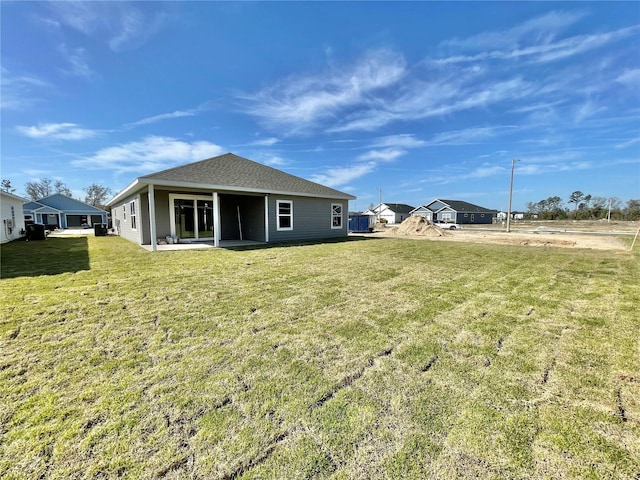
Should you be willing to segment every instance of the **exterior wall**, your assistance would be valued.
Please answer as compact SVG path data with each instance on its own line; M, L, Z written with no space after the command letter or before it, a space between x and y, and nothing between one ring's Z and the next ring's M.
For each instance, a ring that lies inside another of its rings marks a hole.
M455 223L459 223L457 217L457 212L449 208L446 208L434 214L434 220L438 222L442 222L442 221Z
M432 221L433 216L433 212L423 207L421 207L411 212L411 216L421 216L426 219L430 221Z
M348 200L325 199L277 195L268 195L268 203L269 243L293 241L315 240L345 237L348 233ZM221 240L234 240L240 238L237 211L240 207L243 240L265 241L266 235L264 224L265 216L265 197L261 195L234 194L230 192L219 192L220 217L221 221ZM128 197L112 207L112 216L113 226L119 235L137 244L151 244L150 236L148 195L145 191L136 195ZM158 240L171 235L169 194L180 192L155 189L156 230ZM293 201L293 230L278 230L276 203L279 200ZM332 204L340 204L342 208L342 227L332 229ZM136 201L136 229L131 228L130 205L132 201ZM206 195L210 194L213 200L213 193L201 192L187 192L191 194Z
M344 237L348 236L348 200L338 200L278 195L269 195L269 243L302 240L315 240ZM293 230L277 231L277 217L276 204L277 200L288 200L293 202ZM332 204L342 204L342 227L338 229L332 229Z
M457 215L457 223L462 224L492 224L494 215L495 214L483 212L470 212L460 213L460 211Z
M140 195L134 195L115 205L112 209L112 217L113 227L120 236L138 244L142 244L142 230L141 225L144 220L140 214ZM132 228L132 223L130 209L130 203L135 201L136 217L136 228Z
M173 212L170 212L169 191L154 189L155 197L156 228L157 239L161 239L171 235L171 231L170 216ZM150 234L149 236L149 240L144 243L151 244ZM148 222L148 212L144 222ZM148 209L148 200L147 202L147 211Z
M0 232L0 243L4 243L21 238L20 230L24 231L25 227L23 207L23 200L12 195L8 195L2 192L0 199L0 215L1 219ZM14 227L10 227L12 223Z

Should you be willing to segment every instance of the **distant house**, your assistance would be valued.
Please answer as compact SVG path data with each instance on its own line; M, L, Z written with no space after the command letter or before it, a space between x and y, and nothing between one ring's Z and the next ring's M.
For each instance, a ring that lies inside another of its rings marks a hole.
M230 153L219 156L139 177L107 203L112 209L113 226L122 237L141 245L151 245L155 251L159 241L186 242L210 241L216 246L224 246L225 241L248 241L265 243L347 237L348 202L353 196L238 156Z
M34 201L28 201L23 206L25 222L39 223L44 224L52 228L67 228L87 226L92 226L97 223L107 223L107 212L99 208L90 205L62 194L56 194Z
M410 216L410 212L415 208L409 205L398 203L382 203L364 212L367 215L372 215L377 218L386 220L388 224L397 224L401 223Z
M0 191L0 213L2 225L0 227L1 231L0 238L0 243L5 243L19 238L24 235L25 227L23 209L24 198L12 194L4 191Z
M496 210L492 210L463 201L434 199L434 200L422 206L416 208L411 211L411 215L420 215L435 223L442 222L464 224L492 224L498 212Z
M523 220L524 218L524 212L511 212L511 219L514 220ZM507 220L508 214L509 213L500 211L501 212L498 212L496 217L498 221L503 222Z

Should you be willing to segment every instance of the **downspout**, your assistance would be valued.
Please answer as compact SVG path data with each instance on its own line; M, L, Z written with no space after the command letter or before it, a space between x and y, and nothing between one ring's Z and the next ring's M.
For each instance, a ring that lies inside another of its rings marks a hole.
M157 235L156 224L155 201L155 196L154 187L151 183L148 187L149 214L150 230L152 251L157 251Z
M220 241L220 224L219 199L218 192L213 192L213 204L214 238L214 247L219 247Z
M269 194L265 194L265 243L269 243Z

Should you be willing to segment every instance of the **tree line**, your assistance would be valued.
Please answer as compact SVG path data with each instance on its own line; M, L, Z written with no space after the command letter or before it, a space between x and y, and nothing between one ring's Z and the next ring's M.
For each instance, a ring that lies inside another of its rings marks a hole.
M47 178L31 181L25 184L25 191L28 198L34 201L41 199L54 194L61 194L73 198L73 194L66 184L60 180L54 180ZM77 199L96 207L105 209L105 203L111 195L111 189L95 183L92 183L89 187L82 189L85 193L84 198ZM14 193L16 189L13 186L11 181L7 179L2 179L0 189L9 193Z
M620 199L613 197L608 198L595 196L578 191L574 191L569 195L568 202L569 206L565 205L561 197L555 196L536 202L528 202L525 217L546 220L574 219L579 220L601 219L622 220L640 220L640 199L630 199L624 205Z

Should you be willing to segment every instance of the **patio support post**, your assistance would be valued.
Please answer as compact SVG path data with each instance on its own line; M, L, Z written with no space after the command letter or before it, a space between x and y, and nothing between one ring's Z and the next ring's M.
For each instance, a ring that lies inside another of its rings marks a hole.
M156 223L155 200L155 196L154 187L151 183L148 187L149 214L150 230L152 251L157 251L157 238Z
M269 241L269 194L265 194L265 242L268 243Z
M220 218L219 203L219 199L218 192L213 192L213 210L214 232L214 247L219 247L220 239Z

